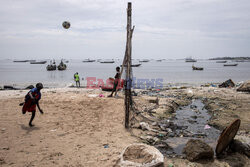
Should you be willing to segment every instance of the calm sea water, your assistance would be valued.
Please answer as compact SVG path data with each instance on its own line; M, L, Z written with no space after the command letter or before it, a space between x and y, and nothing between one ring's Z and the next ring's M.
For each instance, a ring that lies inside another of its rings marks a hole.
M11 60L0 60L0 84L1 86L5 85L24 86L40 82L44 83L47 87L63 87L74 83L73 78L74 73L78 72L80 76L82 85L86 85L86 77L94 77L105 80L110 77L114 77L116 66L120 66L122 61L118 60L112 64L103 64L98 62L88 63L83 63L82 60L70 60L67 64L67 70L63 71L47 71L46 67L48 63L44 64L30 64L29 62L21 63L16 63ZM193 84L198 85L206 83L219 83L231 78L235 82L245 81L250 79L250 62L237 62L239 66L233 67L224 67L223 64L208 60L199 60L193 65L200 67L204 67L204 71L193 71L191 67L193 63L187 63L183 60L166 60L159 62L152 60L150 62L144 63L139 67L133 67L133 76L139 79L163 79L163 84L171 84L175 85L180 84ZM135 65L139 61L134 61ZM228 61L228 63L236 63L232 62ZM58 59L57 64L60 63Z

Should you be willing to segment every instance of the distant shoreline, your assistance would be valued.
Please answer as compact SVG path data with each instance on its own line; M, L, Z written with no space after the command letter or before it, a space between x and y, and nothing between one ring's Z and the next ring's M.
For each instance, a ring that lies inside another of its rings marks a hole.
M250 60L250 57L218 57L216 58L211 58L208 60Z

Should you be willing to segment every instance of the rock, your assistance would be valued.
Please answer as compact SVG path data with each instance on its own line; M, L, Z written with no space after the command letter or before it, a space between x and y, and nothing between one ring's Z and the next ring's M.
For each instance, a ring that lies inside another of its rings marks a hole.
M250 146L244 143L243 143L240 141L236 139L235 140L234 139L230 145L231 150L237 152L244 154L248 157L250 157Z
M183 151L186 155L186 158L190 161L196 161L202 159L212 159L214 155L214 151L213 150L209 145L204 142L200 140L194 139L190 139L187 143Z
M237 91L250 92L250 80L248 81L247 81L240 85L240 86L237 90Z
M163 167L164 165L164 157L160 152L159 150L155 148L155 147L140 143L136 143L136 144L129 145L129 146L125 148L121 154L120 160L116 165L116 166L123 167L130 167L134 166L147 167Z

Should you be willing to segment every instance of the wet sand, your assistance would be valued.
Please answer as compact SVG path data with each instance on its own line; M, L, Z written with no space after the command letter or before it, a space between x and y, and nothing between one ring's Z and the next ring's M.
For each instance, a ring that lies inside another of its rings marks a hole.
M135 142L144 142L139 137L145 133L152 133L137 128L135 123L132 133L125 130L124 125L124 101L120 92L120 98L107 98L108 92L103 92L99 90L80 89L72 88L59 88L55 89L46 89L42 90L42 97L40 105L44 112L44 116L37 111L34 121L35 127L28 127L28 122L30 118L29 112L24 115L21 112L21 107L17 105L22 102L27 91L14 90L4 91L0 91L0 133L1 137L0 146L0 165L3 166L104 166L113 166L119 158L120 153L126 146ZM139 95L134 97L138 111L144 111L145 117L151 118L147 114L146 110L152 108L152 113L155 118L166 118L171 117L179 106L183 106L189 104L191 98L203 98L208 111L213 115L209 123L220 129L228 125L233 119L240 118L242 122L239 133L236 137L241 138L247 143L249 142L250 104L250 94L236 92L235 89L204 88L198 87L193 88L175 89L161 91L156 93L164 95L166 97L159 97L159 106L149 101L149 93L143 94L141 90L135 90ZM238 161L244 162L243 165L249 165L249 159L237 153L227 159L201 163L194 163L178 158L165 158L165 166L171 163L177 166L231 166ZM98 97L101 93L106 97ZM135 120L141 121L139 117Z

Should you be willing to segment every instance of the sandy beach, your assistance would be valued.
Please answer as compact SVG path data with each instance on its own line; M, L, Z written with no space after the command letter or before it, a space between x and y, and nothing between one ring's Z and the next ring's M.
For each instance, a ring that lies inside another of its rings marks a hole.
M35 126L31 128L27 125L31 115L27 112L24 116L21 112L21 108L18 104L23 101L27 90L9 90L0 92L0 120L1 134L0 151L0 166L65 166L114 166L119 159L119 156L123 149L130 144L138 142L146 142L140 137L150 132L141 130L135 123L131 131L124 130L124 102L122 93L119 93L119 98L107 98L108 92L104 92L97 90L70 88L42 89L42 98L40 101L40 105L44 112L43 116L37 111L36 116L33 122ZM230 122L236 118L241 119L241 127L236 137L249 144L250 100L250 94L237 92L235 89L223 88L223 89L208 87L191 87L178 89L162 90L157 94L163 94L167 97L160 98L157 106L148 99L153 98L146 94L142 94L142 90L136 90L138 95L134 97L138 110L147 118L147 112L142 112L146 108L155 107L154 116L155 120L163 116L168 119L173 113L166 107L169 100L173 100L181 106L188 105L190 98L206 98L205 105L213 115L208 125L214 126L221 130L230 124ZM216 159L212 162L198 163L190 162L182 158L174 157L165 157L165 167L169 164L174 164L174 166L235 166L237 163L247 167L250 164L249 159L243 155L235 153L221 160ZM158 131L159 127L155 127L149 122L150 126ZM98 97L101 93L106 97ZM136 119L141 121L139 117Z

